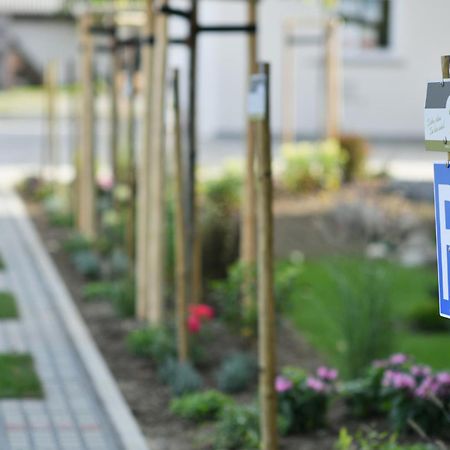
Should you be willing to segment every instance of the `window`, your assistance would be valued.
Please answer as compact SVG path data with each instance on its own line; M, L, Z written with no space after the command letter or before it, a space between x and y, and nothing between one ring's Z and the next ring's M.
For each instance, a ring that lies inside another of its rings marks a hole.
M344 22L343 35L344 44L345 48L352 50L377 49L379 50L388 49L391 45L391 0L341 0L340 13Z

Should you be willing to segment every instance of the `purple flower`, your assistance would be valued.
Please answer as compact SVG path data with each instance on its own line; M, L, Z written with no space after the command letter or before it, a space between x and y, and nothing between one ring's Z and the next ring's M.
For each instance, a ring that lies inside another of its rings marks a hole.
M321 393L325 392L326 390L326 386L323 381L317 378L313 377L308 377L306 382L306 386L310 389L316 392Z
M430 367L421 365L415 365L411 367L411 374L416 377L419 378L426 377L430 375L431 374L431 370Z
M439 384L436 379L436 378L432 376L427 376L429 377L426 377L415 391L415 395L419 398L427 398L436 395L438 390L439 390Z
M382 383L383 386L401 390L405 389L406 390L414 390L417 384L415 378L409 374L401 372L396 372L388 369L384 375Z
M450 373L448 372L441 372L436 375L436 377L437 381L442 385L450 385Z
M389 359L389 363L392 365L396 366L404 364L407 362L408 358L405 354L399 353L392 355Z
M292 381L285 377L281 376L277 376L275 382L275 388L276 392L281 393L288 391L292 389L293 385Z
M336 369L328 368L324 366L322 366L317 369L317 375L321 380L328 381L335 381L338 377L338 372Z

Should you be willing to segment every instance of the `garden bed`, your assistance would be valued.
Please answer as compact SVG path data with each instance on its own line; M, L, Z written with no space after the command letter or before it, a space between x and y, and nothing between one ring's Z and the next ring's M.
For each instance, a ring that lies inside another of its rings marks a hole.
M141 328L142 324L134 320L119 318L111 303L96 301L87 302L83 297L84 279L75 271L72 263L62 244L71 235L69 230L50 226L41 204L28 203L28 208L48 250L66 282L83 316L143 431L155 448L180 450L187 449L209 450L213 428L208 425L194 426L171 413L169 407L171 396L170 388L161 383L156 370L149 360L134 356L127 347L126 340L131 331ZM383 210L383 220L391 214L404 217L411 217L411 211L429 226L430 222L430 209L428 205L414 206L394 195L385 195L383 182L371 182L334 193L297 197L284 196L276 201L276 249L279 257L287 257L297 250L309 256L316 257L338 253L359 254L366 252L373 233L380 233L380 228L366 230L361 228L361 217L340 216L335 213L342 209L340 205L370 205L369 229L373 220L382 228L380 216L372 213L378 210ZM333 403L328 419L328 426L318 431L283 439L283 449L332 449L343 426L353 432L363 425L382 430L388 428L384 420L362 421L348 420L342 400ZM279 368L291 365L313 372L325 359L289 324L281 322L278 344ZM256 351L232 334L221 324L215 322L208 348L211 359L216 361L223 357L223 350L232 348ZM326 345L321 345L311 334L311 328L297 321L297 312L292 316L294 326L305 329L309 338L325 355L327 351ZM202 370L207 387L212 387L217 364L211 364ZM235 397L238 402L249 400L255 393L248 392ZM388 227L393 243L399 246L397 230ZM412 220L406 234L421 228ZM327 234L337 238L336 225L341 233L338 239L323 239ZM318 323L316 329L317 336L324 324ZM347 226L351 226L354 232L345 233Z

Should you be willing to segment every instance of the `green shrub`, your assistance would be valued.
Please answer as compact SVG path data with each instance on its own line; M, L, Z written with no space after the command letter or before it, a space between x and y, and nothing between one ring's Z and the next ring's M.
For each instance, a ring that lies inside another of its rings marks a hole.
M283 370L281 375L276 378L275 388L278 394L278 410L283 434L292 434L302 432L309 432L322 427L326 424L326 418L330 400L336 393L336 384L338 376L338 372L334 369L330 369L326 367L320 367L315 376L307 376L303 370L295 368L289 367Z
M92 242L81 234L76 233L66 240L63 245L65 251L71 254L85 250L92 250L93 246Z
M77 252L72 255L72 260L76 270L78 273L87 279L91 280L95 280L100 278L101 274L101 263L99 258L97 254L91 250L82 250Z
M134 280L130 279L126 279L116 283L115 288L112 293L112 303L114 308L120 317L133 317L135 314L135 285Z
M369 145L367 141L360 136L354 135L340 136L340 144L347 156L344 167L344 181L349 182L359 179L365 175L367 160L369 152Z
M215 431L213 448L216 450L258 450L260 446L259 415L257 408L253 406L240 406L234 405L226 407L221 415Z
M439 314L438 304L433 302L428 302L430 303L425 303L416 307L410 316L410 322L413 329L418 331L425 332L444 332L450 330L450 325L449 321L442 318Z
M97 282L93 282L86 284L83 288L83 298L86 300L93 300L106 299L110 298L114 295L114 291L116 287L115 283L110 281L101 281Z
M344 342L344 350L336 355L340 361L340 367L343 373L352 378L359 377L374 359L384 357L391 352L393 344L394 325L388 286L386 284L386 275L384 271L372 264L362 264L352 279L347 279L337 272L335 275L338 289L336 293L339 301L339 312L335 315L336 323Z
M233 400L229 397L215 390L209 390L198 393L188 394L180 398L175 399L171 401L170 409L175 414L185 419L195 422L216 421L226 407L233 404Z
M282 153L284 161L284 169L281 177L283 186L290 192L301 192L319 189L334 189L340 187L343 177L344 165L346 161L346 154L340 146L338 141L334 140L327 140L327 141L316 143L311 143L287 144L283 146Z
M233 353L224 360L217 375L217 383L220 390L229 393L238 393L244 391L252 386L256 385L258 369L256 359L251 355L244 353Z
M112 253L109 261L110 265L110 272L113 277L122 276L127 274L130 268L130 263L129 259L127 255L123 250L119 248L115 248Z
M354 436L350 435L346 428L340 430L338 441L335 443L335 450L437 450L438 448L431 444L410 444L402 445L398 443L397 435L384 432L381 433L375 430L370 429L366 430L358 431Z
M159 374L161 381L170 386L173 396L181 396L198 391L203 387L203 381L200 375L190 363L180 363L174 358L167 358L159 368Z
M128 346L133 353L139 356L150 358L160 365L167 359L176 357L176 344L174 335L168 327L164 326L154 326L133 331L128 336L127 340Z
M55 227L66 228L70 228L74 226L74 218L73 214L69 213L59 212L49 213L48 217L50 225L54 226Z

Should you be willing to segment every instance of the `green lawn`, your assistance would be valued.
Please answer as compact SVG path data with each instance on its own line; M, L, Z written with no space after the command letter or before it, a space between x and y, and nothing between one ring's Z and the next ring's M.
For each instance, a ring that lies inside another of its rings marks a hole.
M43 390L39 379L35 371L33 361L31 356L27 354L0 354L0 398L39 398L43 397Z
M7 292L0 292L0 319L13 319L18 317L18 310L16 304L15 298L11 293Z
M351 284L357 285L361 276L361 267L369 267L374 270L381 270L384 277L388 299L391 306L395 322L394 351L403 351L413 356L420 362L426 363L436 368L450 368L450 359L447 355L450 347L450 332L432 333L422 333L413 331L409 325L409 316L419 305L433 302L438 305L436 271L420 268L405 268L393 263L381 262L367 264L364 260L355 258L330 258L326 260L310 261L305 263L305 268L294 285L286 314L292 322L313 345L323 353L331 364L338 364L339 354L345 350L346 344L343 339L342 330L338 325L341 302L339 298L338 280L350 280ZM357 313L354 320L358 320Z

